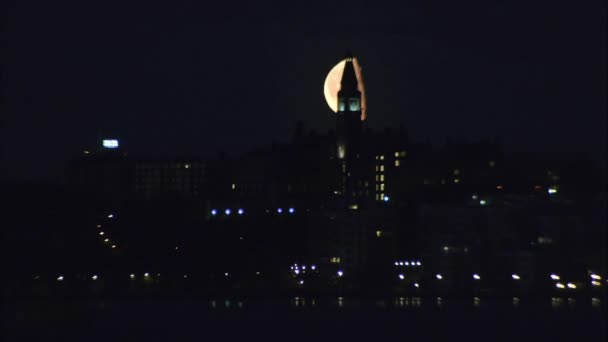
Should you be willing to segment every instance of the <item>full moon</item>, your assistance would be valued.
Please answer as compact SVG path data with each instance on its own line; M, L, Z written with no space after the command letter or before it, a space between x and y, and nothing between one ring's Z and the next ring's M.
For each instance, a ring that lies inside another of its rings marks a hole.
M338 108L338 103L337 94L340 89L340 85L346 62L346 58L337 64L331 69L326 78L324 84L324 95L328 105L332 111L337 112ZM361 94L361 119L362 121L366 119L366 98L364 85L360 66L357 59L353 57L353 65L358 83L357 87Z

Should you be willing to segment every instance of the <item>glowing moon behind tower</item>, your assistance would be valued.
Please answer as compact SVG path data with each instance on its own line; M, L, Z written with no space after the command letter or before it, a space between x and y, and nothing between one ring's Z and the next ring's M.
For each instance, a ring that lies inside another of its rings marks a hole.
M334 66L327 75L324 85L324 93L326 101L332 111L337 112L338 110L338 100L337 95L342 85L340 85L346 62L346 58ZM360 66L357 59L353 57L353 64L358 84L357 87L361 94L361 119L363 122L366 118L366 98L364 84Z

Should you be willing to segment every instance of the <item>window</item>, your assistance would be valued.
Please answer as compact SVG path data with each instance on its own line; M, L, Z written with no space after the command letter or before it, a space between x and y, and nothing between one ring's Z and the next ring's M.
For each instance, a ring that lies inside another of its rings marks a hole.
M384 155L380 155L380 160L384 160Z
M395 160L395 167L399 167L400 165L400 161L399 160Z
M380 172L384 172L384 165L380 165Z
M460 170L458 169L454 169L453 172L454 175L459 175L460 174Z
M383 191L385 190L385 184L383 183L381 184L380 185L380 190Z
M345 110L345 106L344 99L339 99L339 111L342 112Z
M359 99L355 98L349 98L349 111L353 112L354 111L359 111L360 109Z
M406 151L401 151L400 153L400 157L406 157L407 154Z
M399 156L399 152L395 152L394 154L395 158L398 158Z
M384 175L380 175L380 181L383 182L384 182Z

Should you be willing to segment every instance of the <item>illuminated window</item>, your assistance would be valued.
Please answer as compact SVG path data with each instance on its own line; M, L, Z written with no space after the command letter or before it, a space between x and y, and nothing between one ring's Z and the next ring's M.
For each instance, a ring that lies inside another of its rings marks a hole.
M384 182L384 175L380 175L380 181L383 182Z
M234 184L231 184L232 191L233 190L237 189L236 188L236 184L232 183Z
M379 156L377 154L375 157L376 160L379 160Z
M190 169L190 164L184 164L184 168L188 169L189 167Z
M344 99L339 99L339 111L342 112L345 110L345 106Z
M383 191L385 190L385 184L383 183L381 184L380 185L380 190Z
M380 166L376 165L376 171L379 171L379 167Z
M378 230L376 231L376 235L379 239L382 235L382 231Z
M460 181L458 178L455 178L454 181L454 183L458 184Z
M376 184L376 191L379 191L379 186L380 185Z
M459 175L460 174L460 170L458 169L454 169L453 172L454 175Z
M406 151L401 151L400 153L400 157L406 157Z
M380 160L384 160L384 155L380 155Z
M400 161L399 160L395 160L395 167L399 167L400 165Z
M395 158L398 158L399 156L399 152L395 152L394 154Z
M384 193L381 193L380 195L380 199L384 199L385 196Z
M340 263L340 258L338 257L332 257L330 260L331 263Z
M384 165L380 165L380 172L384 172Z
M376 182L380 181L379 180L379 175L376 175Z
M349 98L349 111L358 111L360 110L360 106L359 99L355 98Z
M376 194L376 200L379 201L380 199L380 194Z

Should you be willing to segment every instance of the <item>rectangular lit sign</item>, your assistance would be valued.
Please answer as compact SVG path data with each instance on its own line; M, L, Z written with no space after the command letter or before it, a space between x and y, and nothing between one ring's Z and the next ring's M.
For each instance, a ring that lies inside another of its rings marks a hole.
M108 140L103 140L102 143L103 147L106 148L113 149L118 148L119 144L118 140L114 139L106 139Z

